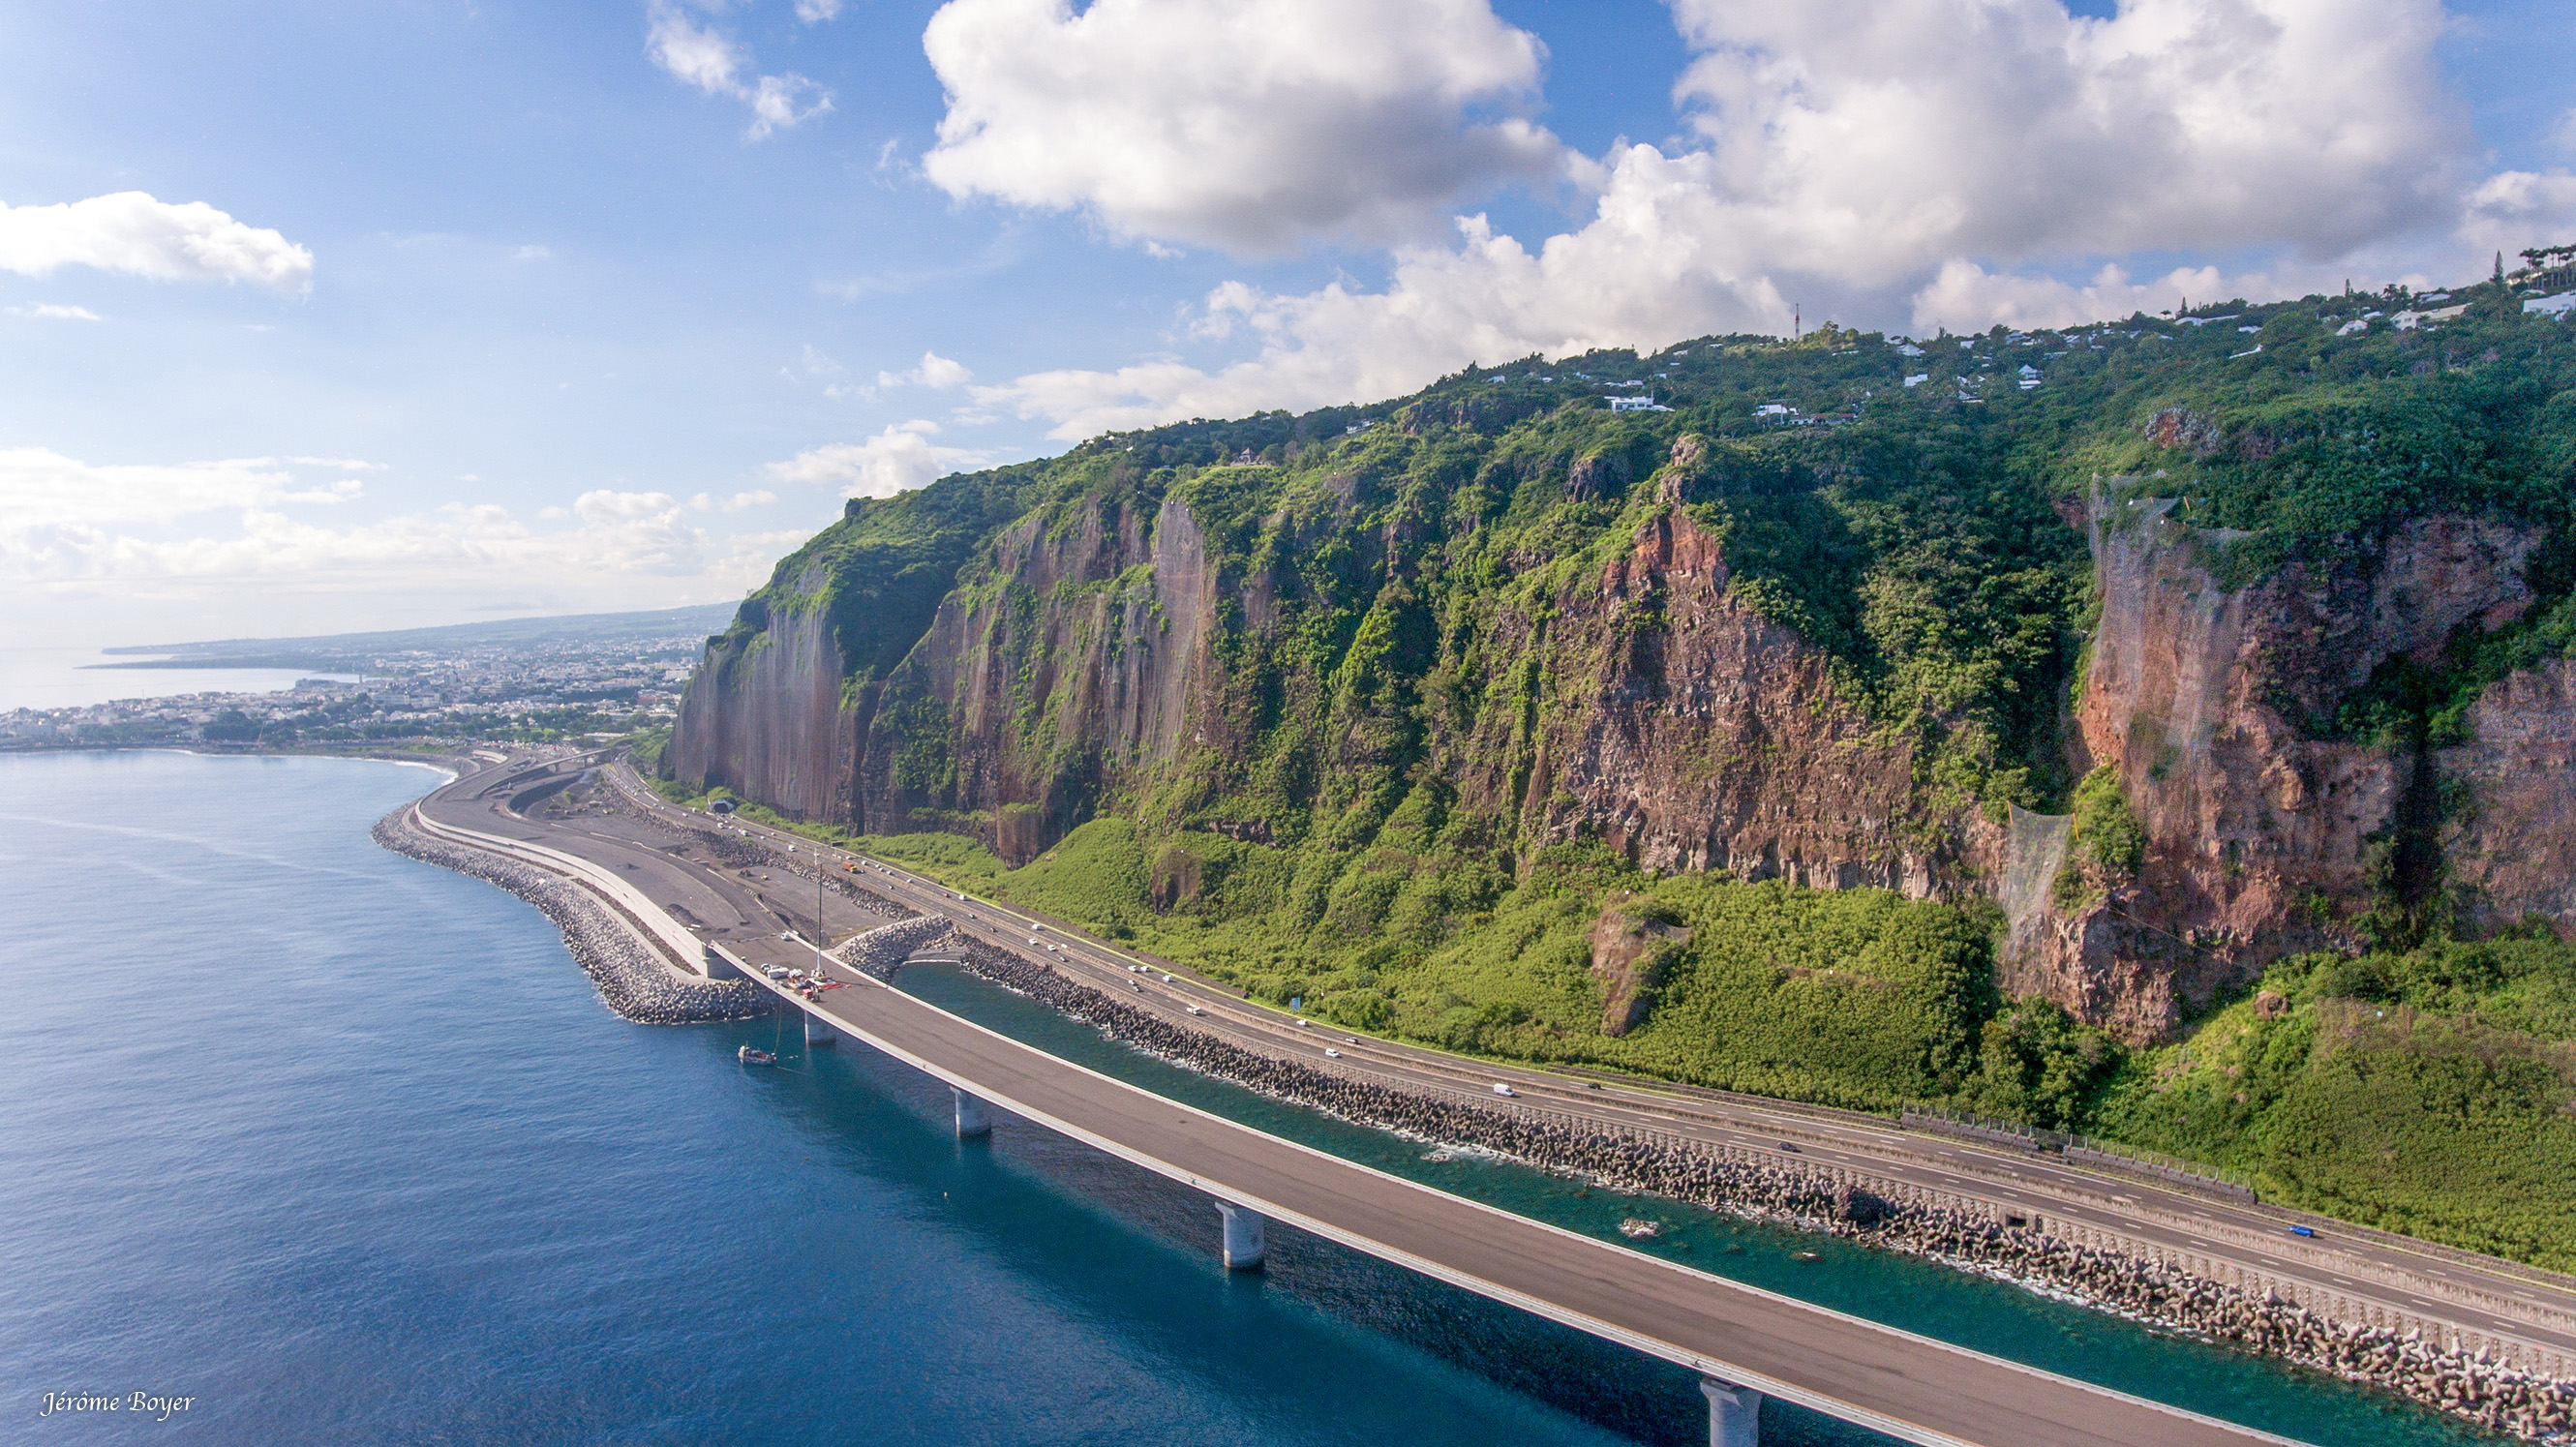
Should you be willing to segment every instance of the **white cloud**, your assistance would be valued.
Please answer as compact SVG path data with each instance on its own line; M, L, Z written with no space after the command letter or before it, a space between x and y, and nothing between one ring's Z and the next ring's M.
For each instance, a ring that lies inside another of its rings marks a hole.
M2563 115L2552 133L2553 142L2562 149L2576 153L2576 108L2572 108Z
M531 527L500 506L452 504L427 511L332 525L297 510L356 499L363 488L355 478L308 477L315 460L262 459L172 464L92 464L37 447L0 450L0 616L19 622L56 613L51 604L74 598L130 614L141 604L185 603L202 611L276 614L280 599L322 593L374 601L402 594L449 612L469 611L477 601L538 587L565 605L665 606L675 592L702 598L732 596L764 576L780 550L803 538L802 531L718 536L686 520L685 505L663 493L594 490L536 515L555 527ZM739 494L727 508L768 495Z
M926 485L949 472L985 465L991 458L984 452L938 444L929 440L941 431L936 423L919 419L888 427L862 444L831 444L809 449L786 461L769 464L768 472L784 483L837 485L845 497L888 497Z
M54 304L35 304L27 306L12 306L5 309L8 315L34 319L53 320L74 320L98 322L104 319L82 306Z
M340 460L259 458L166 465L91 465L39 447L0 448L0 536L23 536L40 529L120 524L165 524L210 512L347 501L363 494L363 483L356 478L312 479L298 476L299 467L345 472L366 466Z
M1399 247L1385 290L1269 294L1234 282L1210 292L1195 322L1199 336L1250 335L1255 355L1216 369L1157 359L1113 370L1046 371L974 391L979 403L1051 420L1060 439L1183 417L1346 402L1400 393L1464 364L1612 345L1653 349L1706 331L1787 331L1792 312L1873 326L2051 325L2198 300L2301 294L2357 282L2482 276L2494 249L2511 253L2576 225L2576 184L2562 172L2479 176L2462 105L2441 90L2433 48L2443 22L2437 0L2129 0L2112 20L2073 17L2055 0L1814 0L1675 0L1675 17L1699 56L1676 88L1698 137L1690 147L1623 146L1592 173L1599 197L1587 222L1532 249L1470 217L1453 247ZM2230 269L2191 264L2134 282L2123 262L2137 253L2228 256Z
M879 371L878 387L917 386L935 389L947 389L962 386L971 380L972 372L961 363L939 356L933 351L925 351L919 363L914 367L903 372Z
M842 9L843 0L796 0L794 8L799 20L809 24L825 22L836 18Z
M726 512L735 512L773 503L777 500L776 493L764 489L734 493L729 499L718 499L706 492L697 493L690 501L690 507L698 511L722 510Z
M2474 145L2462 110L2442 95L2433 47L2444 22L2438 0L2131 0L2112 20L2071 16L2056 0L1931 0L1900 6L1838 0L1783 6L1756 0L1679 0L1675 16L1700 56L1677 89L1711 148L1710 188L1747 234L1740 244L1767 263L1868 285L1908 275L1960 256L1998 260L2115 255L2143 249L2286 246L2310 258L2335 255L2441 217Z
M1565 151L1551 135L1518 115L1479 116L1480 110L1518 108L1535 98L1543 47L1493 14L1486 0L1096 0L1076 13L1069 0L951 0L931 18L923 45L949 96L936 147L923 159L924 174L955 197L982 195L1041 209L1084 209L1117 234L1275 253L1310 235L1415 235L1443 203L1506 179L1547 179L1564 171Z
M0 269L40 277L66 266L83 266L158 280L248 281L285 292L309 288L314 264L312 253L271 229L252 227L203 202L168 204L138 190L69 203L12 207L0 202Z
M754 117L745 138L757 140L832 109L830 93L806 77L791 72L745 80L752 61L744 47L710 27L698 25L677 5L658 0L648 8L647 54L659 68L707 94L733 98L750 106Z

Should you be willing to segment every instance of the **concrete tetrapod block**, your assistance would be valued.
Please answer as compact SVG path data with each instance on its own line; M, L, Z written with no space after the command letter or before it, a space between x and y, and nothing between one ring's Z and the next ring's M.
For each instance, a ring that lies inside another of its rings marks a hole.
M1224 1265L1230 1270L1250 1270L1260 1268L1265 1255L1264 1234L1264 1218L1253 1210L1219 1200L1216 1205L1224 1220L1222 1253Z
M991 1120L986 1102L965 1090L952 1087L955 1109L955 1130L960 1139L988 1135L991 1129Z
M804 1040L809 1049L834 1048L837 1042L837 1032L819 1013L808 1011L804 1013Z
M1701 1388L1710 1405L1710 1447L1759 1447L1759 1411L1763 1396L1759 1391L1734 1385L1712 1378L1703 1378Z

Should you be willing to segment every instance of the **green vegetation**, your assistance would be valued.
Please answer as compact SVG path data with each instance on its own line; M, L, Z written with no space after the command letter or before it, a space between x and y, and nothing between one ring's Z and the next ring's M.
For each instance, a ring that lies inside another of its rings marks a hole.
M1739 884L1703 874L1651 880L1595 844L1547 849L1517 888L1486 880L1485 907L1461 917L1462 881L1379 874L1371 884L1341 886L1312 927L1292 933L1279 905L1254 913L1258 894L1295 883L1284 871L1223 870L1227 902L1201 914L1157 912L1150 893L1159 870L1127 820L1101 819L1084 826L1030 865L1011 871L973 841L942 833L860 838L854 846L943 880L1093 929L1243 986L1251 995L1348 1027L1513 1059L1606 1065L1719 1087L1883 1110L1917 1098L2001 1103L2026 1086L1988 1083L1980 1051L2023 1067L2011 1044L1988 1040L1998 1007L1990 982L1992 922L1981 909L1906 900L1882 890L1815 891L1779 883ZM1652 1017L1622 1038L1601 1034L1602 1001L1590 973L1590 929L1608 904L1691 932L1664 967ZM1183 847L1201 852L1202 881L1234 841L1191 835ZM2102 1054L2107 1040L2058 1016L2060 1035Z
M2055 903L2062 910L2070 912L2104 896L2109 889L2129 881L2143 862L2146 845L2145 833L2123 795L2116 769L2104 764L2093 769L2079 783L2073 794L2067 857L2051 887Z
M2253 1172L2274 1195L2533 1258L2576 1260L2576 1233L2538 1184L2567 1165L2562 1057L2576 1025L2544 1011L2568 956L2541 941L2450 943L2429 907L2431 811L2388 844L2394 904L2376 986L2327 960L2292 961L2182 1044L2133 1053L2043 1001L2000 998L1991 963L1998 923L1986 908L1642 870L1544 778L1586 740L1583 723L1668 638L1667 596L1639 589L1607 603L1603 579L1651 537L1697 530L1722 552L1729 599L1814 645L1839 706L1915 771L1897 833L1930 846L2009 804L2075 816L2055 899L2078 908L2131 881L2146 839L2111 770L2074 775L2060 731L2092 609L2085 509L2094 496L2172 498L2233 585L2297 568L2344 587L2408 518L2459 511L2538 530L2531 609L2465 625L2439 659L2398 660L2294 725L2376 747L2427 750L2457 739L2469 703L2493 680L2576 648L2576 324L2533 315L2492 285L2459 318L2397 331L2406 293L2213 307L2194 317L1922 342L1828 328L1795 343L1745 336L1468 370L1398 403L1146 429L869 503L786 559L710 652L721 684L795 617L827 620L889 798L867 806L880 828L861 848L1151 950L1333 1023L1516 1059L1604 1065L1738 1089L1879 1109L1919 1098L2127 1140ZM1179 502L1207 567L1209 669L1189 737L1167 756L1102 722L1130 648L1155 649L1176 624L1143 555ZM1655 963L1650 1011L1624 1035L1606 1033L1590 935L1607 908L1690 932ZM2433 990L2480 950L2493 985ZM972 649L976 722L951 698ZM1611 412L1603 399L1651 393L1668 410ZM943 599L955 622L923 648Z
M2251 1172L2267 1198L2561 1269L2576 1268L2576 1204L2566 1186L2576 1175L2576 946L2540 936L2436 943L2404 953L2305 956L2280 962L2266 975L2261 992L2212 1018L2187 1042L2136 1055L2122 1064L2096 1109L2102 1134Z

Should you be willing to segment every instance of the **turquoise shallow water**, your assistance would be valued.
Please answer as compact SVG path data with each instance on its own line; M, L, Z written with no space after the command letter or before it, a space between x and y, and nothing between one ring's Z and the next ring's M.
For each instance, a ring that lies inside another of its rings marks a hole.
M803 1443L1682 1443L1706 1439L1699 1399L1683 1373L1281 1229L1265 1276L1233 1279L1215 1265L1216 1217L1202 1197L1012 1120L984 1144L950 1138L944 1089L858 1048L745 1072L731 1053L773 1026L637 1027L606 1013L542 916L483 884L376 850L365 827L432 776L374 762L96 754L0 757L0 1101L0 1442ZM1666 1249L1709 1268L2335 1444L2475 1441L2414 1410L1942 1272L1827 1245L1824 1263L1791 1262L1803 1239L1667 1207ZM910 988L1100 1067L1385 1166L1603 1232L1639 1203L1493 1163L1425 1163L1420 1150L1172 1070L971 978L921 972ZM40 1415L45 1392L191 1397L167 1422L98 1413ZM1767 1443L1879 1440L1773 1404Z

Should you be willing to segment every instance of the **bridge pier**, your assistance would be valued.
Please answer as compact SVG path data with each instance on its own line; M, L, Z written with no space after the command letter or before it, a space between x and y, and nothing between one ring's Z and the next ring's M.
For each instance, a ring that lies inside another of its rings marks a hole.
M956 1135L961 1139L990 1135L991 1123L987 1104L978 1097L960 1088L951 1087L954 1098Z
M702 973L710 980L740 980L750 978L730 953L710 942L704 945L702 955Z
M1700 1388L1710 1404L1710 1447L1759 1447L1759 1410L1763 1397L1759 1391L1733 1385L1714 1378L1703 1377Z
M1222 1252L1223 1263L1230 1270L1252 1270L1260 1268L1265 1257L1264 1218L1252 1209L1219 1200L1215 1203L1224 1220Z
M809 1049L835 1048L838 1036L832 1026L823 1019L819 1013L808 1011L803 1013L804 1025L804 1040Z

